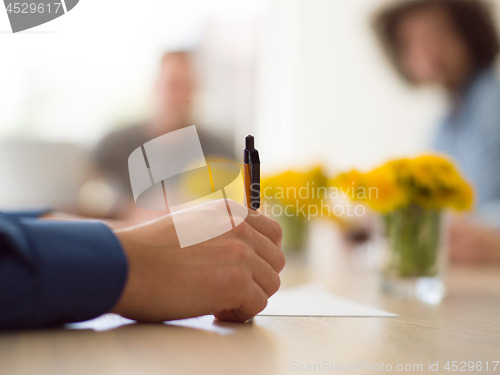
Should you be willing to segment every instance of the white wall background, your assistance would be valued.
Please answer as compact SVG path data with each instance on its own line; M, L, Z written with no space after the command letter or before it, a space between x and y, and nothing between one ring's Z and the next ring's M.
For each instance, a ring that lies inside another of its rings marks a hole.
M260 53L257 118L257 134L263 160L271 171L295 164L306 165L317 162L323 162L331 169L355 167L365 168L373 166L391 157L412 154L427 147L444 104L437 92L410 89L399 80L380 51L370 25L371 15L386 1L376 0L276 0L264 19L262 46Z
M190 48L202 40L206 19L227 19L227 25L238 25L238 19L246 20L246 25L228 32L215 30L217 35L226 35L228 39L219 39L213 53L237 51L244 74L232 74L242 82L234 89L239 101L216 101L210 93L204 93L203 113L212 115L227 127L243 124L239 129L225 128L236 135L239 148L242 134L248 130L256 133L265 171L322 162L332 169L372 166L390 157L416 153L427 146L443 104L437 93L410 89L400 82L382 55L369 25L370 17L386 0L144 0L140 2L119 0L81 0L77 7L65 16L22 34L11 35L6 13L0 10L0 137L24 137L56 141L93 142L118 123L131 121L144 115L159 56L167 48ZM226 104L246 107L241 111L235 110L235 124L223 117ZM253 44L249 24L256 24L260 39L257 47ZM257 65L257 80L252 83L245 69ZM211 86L223 84L212 71L206 70ZM217 62L223 70L232 70ZM256 95L248 94L254 87Z

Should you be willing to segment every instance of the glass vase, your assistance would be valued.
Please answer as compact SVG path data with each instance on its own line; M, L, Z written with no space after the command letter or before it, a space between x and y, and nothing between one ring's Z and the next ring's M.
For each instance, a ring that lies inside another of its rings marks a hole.
M385 234L385 249L382 259L382 290L387 293L407 298L417 299L432 304L440 303L446 290L444 282L446 267L446 237L447 231L443 210L426 208L413 204L383 215L383 226Z

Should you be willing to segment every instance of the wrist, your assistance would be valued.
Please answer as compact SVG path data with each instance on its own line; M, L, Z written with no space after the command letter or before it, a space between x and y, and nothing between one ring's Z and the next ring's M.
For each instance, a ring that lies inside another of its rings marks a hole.
M124 255L127 262L127 276L125 280L125 283L120 296L110 312L118 314L124 316L125 308L128 298L128 292L130 281L131 267L131 263L130 250L132 246L132 242L130 239L130 230L115 230L114 233L118 240L121 246Z

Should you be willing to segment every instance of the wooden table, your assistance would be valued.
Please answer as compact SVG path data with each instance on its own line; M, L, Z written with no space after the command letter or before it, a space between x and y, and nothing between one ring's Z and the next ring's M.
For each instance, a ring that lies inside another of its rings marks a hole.
M400 318L274 317L257 316L253 321L242 324L219 322L208 316L158 325L148 324L132 324L105 331L51 329L0 334L0 374L62 374L194 374L247 374L251 375L309 373L334 373L353 372L361 374L377 372L407 368L407 372L434 373L454 373L444 369L447 362L452 366L454 360L460 370L460 361L474 361L474 374L500 373L500 363L493 373L494 361L500 361L500 266L464 267L450 267L448 295L442 303L434 306L399 299L380 294L372 272L355 270L350 267L344 250L331 248L331 242L324 237L318 244L306 256L289 256L289 262L283 274L283 287L293 286L309 280L320 280L336 294L399 314ZM429 372L428 364L438 365L439 372ZM476 369L477 361L482 361L482 372ZM486 361L490 369L486 373Z

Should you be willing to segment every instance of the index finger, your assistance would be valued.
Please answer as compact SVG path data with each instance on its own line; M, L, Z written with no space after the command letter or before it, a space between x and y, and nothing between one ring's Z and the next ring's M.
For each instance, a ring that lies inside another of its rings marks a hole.
M256 230L268 238L277 246L281 249L282 231L281 226L274 220L268 217L257 211L248 208L248 214L245 220L249 224Z

